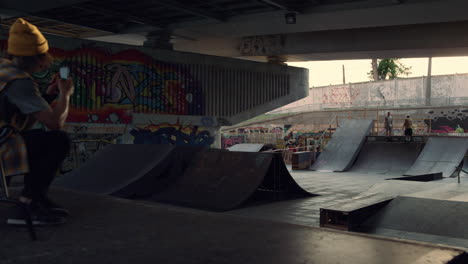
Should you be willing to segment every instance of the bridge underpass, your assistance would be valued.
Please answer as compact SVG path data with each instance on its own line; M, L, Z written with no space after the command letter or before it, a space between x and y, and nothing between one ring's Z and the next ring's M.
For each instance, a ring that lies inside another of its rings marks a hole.
M219 126L236 124L304 97L308 92L307 70L277 64L290 60L433 56L466 54L467 41L463 38L467 3L463 1L330 1L246 1L231 3L222 0L209 2L183 1L128 2L115 0L98 1L45 1L39 4L28 1L8 1L0 3L1 24L7 27L18 16L25 16L45 31L58 36L49 36L58 64L65 63L71 66L77 80L77 92L72 102L74 106L68 128L75 138L75 162L92 154L84 152L92 141L113 141L118 143L196 145L216 146ZM120 253L137 254L137 259L155 258L149 255L160 251L157 257L166 262L201 258L205 261L222 262L238 260L232 256L239 256L247 263L270 262L295 263L314 262L308 249L292 256L285 253L286 245L312 234L311 241L323 239L314 235L323 232L314 228L271 224L272 221L317 227L320 208L349 200L385 179L374 175L331 175L323 173L310 174L299 172L291 175L303 188L320 196L244 208L217 215L202 213L158 203L149 204L138 201L115 201L106 197L55 191L56 195L70 196L69 201L76 213L76 224L64 227L60 234L47 230L40 234L46 242L20 253L41 258L48 263L62 255L38 254L43 248L58 247L69 253L70 232L74 240L92 245L101 236L100 245L117 245ZM442 256L437 245L438 259L433 256L432 245L420 245L426 250L407 252L408 243L404 242L405 246L395 249L398 262L423 263L429 258L440 263L457 263L464 251L444 247ZM371 240L359 255L368 263L376 262L374 258L387 260L388 246ZM132 243L124 245L120 242L141 233L149 234L150 241L160 240L163 231L167 248L149 243L139 251ZM333 249L319 263L361 261L354 252ZM275 252L286 257L273 259L272 251L245 237L260 226L266 231L256 234L259 241L279 239ZM0 226L4 237L16 237L4 242L19 244L22 233ZM211 192L217 186L214 182L206 188L182 186L195 196ZM229 234L229 242L220 244L218 235L234 226L240 228ZM177 253L182 249L179 242L188 240L186 249L198 245L196 252L188 250L182 259ZM90 255L73 251L69 256L84 263ZM285 13L296 14L296 24L285 24ZM100 257L115 259L115 247L112 252L104 249ZM250 246L235 253L225 249L246 244ZM298 232L293 234L277 232L286 226ZM50 76L36 76L44 87ZM440 184L451 183L456 179L447 178ZM9 260L23 261L9 254ZM133 44L138 46L119 45L114 42ZM200 236L207 242L200 247ZM269 64L246 60L269 61ZM3 30L2 45L6 38ZM354 244L351 238L346 244Z

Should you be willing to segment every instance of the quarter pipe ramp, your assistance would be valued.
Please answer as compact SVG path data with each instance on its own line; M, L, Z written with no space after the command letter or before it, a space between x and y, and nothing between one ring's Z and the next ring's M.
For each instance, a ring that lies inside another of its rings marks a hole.
M468 149L468 138L442 137L430 137L428 140L423 150L413 165L406 171L404 175L409 176L415 176L442 172L444 177L450 177L455 171L457 166L459 166L465 155Z
M252 197L261 194L270 194L271 199L282 199L303 197L311 195L297 185L285 167L280 154L264 153L227 152L210 149L199 153L192 161L182 176L170 187L152 197L155 201L172 203L192 207L217 211L231 210L241 205Z
M188 147L165 145L110 145L99 152L80 168L59 178L54 182L55 186L81 191L114 195L126 198L136 198L154 201L170 203L204 209L219 211L234 209L254 197L267 197L270 201L308 196L310 194L297 185L286 168L280 154L270 153L238 152L198 147Z
M316 162L312 165L311 170L320 171L345 171L352 165L373 125L373 121L366 119L354 119L341 121L340 127L336 131L318 158Z
M113 194L144 178L159 177L158 173L166 170L168 157L171 154L175 147L171 145L157 145L135 144L133 145L121 144L107 146L98 152L82 166L67 174L57 178L53 184L56 186L80 191L104 194Z

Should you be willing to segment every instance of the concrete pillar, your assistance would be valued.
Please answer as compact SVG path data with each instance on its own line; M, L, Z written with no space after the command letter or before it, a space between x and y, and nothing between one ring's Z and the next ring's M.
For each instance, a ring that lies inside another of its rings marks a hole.
M160 49L173 50L173 44L170 42L172 33L170 30L168 30L162 29L164 30L159 30L150 32L146 35L147 39L144 43L143 46L152 48L156 49Z
M426 106L430 106L431 104L431 84L432 72L431 74L432 68L432 57L429 57L428 62L428 72L425 94L425 104Z

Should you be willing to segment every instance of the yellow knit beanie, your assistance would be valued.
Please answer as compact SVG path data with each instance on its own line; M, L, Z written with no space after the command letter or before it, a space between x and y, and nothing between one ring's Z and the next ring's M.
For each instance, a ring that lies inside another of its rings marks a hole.
M8 44L8 48L7 52L12 55L19 56L32 56L46 53L49 49L48 43L46 39L38 29L37 27L28 22L21 18L18 18L15 23L11 27L9 33Z

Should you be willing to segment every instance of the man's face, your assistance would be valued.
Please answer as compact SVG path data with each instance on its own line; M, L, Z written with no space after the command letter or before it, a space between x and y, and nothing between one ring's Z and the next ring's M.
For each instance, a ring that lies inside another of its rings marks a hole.
M38 66L35 72L43 72L45 71L52 65L53 61L53 56L49 54L51 53L46 53L44 56L40 57L40 59L38 65Z

